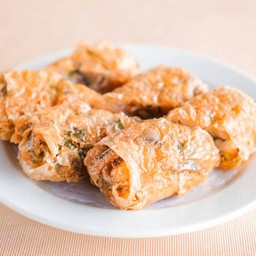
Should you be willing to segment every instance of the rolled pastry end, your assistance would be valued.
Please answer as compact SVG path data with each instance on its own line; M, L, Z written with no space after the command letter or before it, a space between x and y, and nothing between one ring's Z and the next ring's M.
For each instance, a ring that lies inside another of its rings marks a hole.
M25 131L27 139L23 139L19 145L18 159L22 168L26 175L35 180L47 180L55 182L65 181L70 182L78 182L79 180L87 175L86 169L83 163L83 158L79 154L80 152L76 149L71 148L69 145L64 145L56 144L53 138L41 129L35 129L31 132L29 129ZM54 134L56 138L58 134Z
M99 187L101 191L108 200L114 205L122 209L127 209L128 205L124 206L118 202L120 201L125 200L129 197L130 186L129 177L129 171L123 159L119 156L107 146L103 145L99 145L90 150L92 151L85 160L85 165L90 167L90 172L91 182L95 185ZM136 200L136 198L133 199Z
M238 167L245 159L246 161L249 156L245 157L241 156L241 153L238 147L235 146L231 141L232 140L225 140L218 138L214 138L215 144L219 150L220 158L221 161L220 162L219 166L220 168L225 170L232 169Z

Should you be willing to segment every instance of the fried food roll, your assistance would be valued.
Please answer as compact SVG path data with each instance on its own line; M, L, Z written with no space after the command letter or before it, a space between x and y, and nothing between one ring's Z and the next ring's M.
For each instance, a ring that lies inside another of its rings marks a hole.
M130 118L121 113L116 114L103 110L90 109L88 105L84 103L64 103L64 104L36 112L33 116L23 116L17 120L15 136L21 141L18 146L18 158L21 166L26 175L35 180L42 180L76 182L87 174L83 161L88 150L94 146L94 144L104 137L122 129L139 120L135 118Z
M191 74L180 68L168 67L161 66L139 75L121 87L117 88L113 92L105 94L103 97L102 107L107 110L114 112L118 112L122 111L129 115L136 115L144 118L159 117L167 114L169 110L182 106L184 102L199 94L207 91L207 86L201 82L198 78Z
M48 71L31 71L25 70L23 71L14 71L3 74L0 80L0 114L0 139L5 140L10 140L13 133L16 120L21 116L25 114L33 114L35 111L63 103L64 102L71 102L82 101L88 103L93 106L98 104L102 96L96 92L80 84L72 84L66 81L58 74ZM13 142L17 143L14 138Z
M122 209L141 209L152 203L175 194L182 195L195 186L203 182L209 173L219 163L219 154L210 135L200 128L191 128L175 124L163 118L158 119L146 120L140 123L132 125L122 131L102 139L94 148L89 151L85 160L85 164L92 181L112 204Z
M192 99L179 108L173 110L169 113L167 118L173 122L193 127L194 126L199 126L210 133L214 139L217 146L220 152L221 159L220 168L229 169L239 166L241 162L247 160L251 154L255 152L256 148L256 104L253 99L237 89L224 86L218 87L204 94L202 94Z
M48 68L61 74L64 78L76 83L81 83L101 93L109 92L125 83L139 72L138 65L135 59L122 49L114 47L105 42L93 45L83 44L79 45L71 56L63 58L48 66Z
M4 77L4 75L0 73L0 139L5 140L10 140L11 137L14 132L14 127L13 122L12 122L8 119L5 106L6 102L6 97L7 93L6 84Z

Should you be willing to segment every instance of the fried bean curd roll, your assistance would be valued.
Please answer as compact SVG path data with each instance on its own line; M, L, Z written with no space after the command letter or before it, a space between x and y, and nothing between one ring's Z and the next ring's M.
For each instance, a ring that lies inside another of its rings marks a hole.
M199 126L210 133L214 139L217 146L220 152L221 159L220 168L229 169L239 166L241 162L247 160L251 154L255 152L256 148L256 104L254 100L239 90L225 86L218 87L204 94L198 96L184 104L181 108L174 109L169 113L167 118L173 122L193 127L194 126Z
M110 202L117 207L123 209L141 209L152 203L176 194L180 195L184 194L195 186L205 181L208 174L219 163L219 156L218 151L210 135L200 128L191 128L175 124L163 118L158 119L146 120L140 123L132 125L122 131L102 139L94 148L89 151L85 160L85 165L91 178L93 184L99 187L101 191Z
M109 111L116 112L122 111L129 115L136 115L145 119L153 117L160 117L168 113L169 110L182 106L184 102L199 94L207 91L207 86L201 82L198 78L191 74L180 68L169 67L161 66L139 75L121 87L117 88L113 92L105 94L103 97L102 107Z
M101 93L109 92L125 83L139 72L137 61L123 49L116 48L108 43L103 42L93 45L83 44L79 45L71 56L59 60L49 66L48 68L61 74L64 78L76 83L81 83Z
M116 114L103 110L90 109L88 105L84 103L62 103L64 104L36 112L33 116L22 116L17 122L15 136L21 141L18 146L18 158L21 166L26 175L35 180L47 180L56 182L60 181L75 182L84 177L87 173L83 162L88 150L92 148L99 140L108 135L118 131L139 120L135 118L130 118L121 113Z
M21 71L14 71L6 73L0 79L0 123L0 139L5 140L10 140L13 133L16 120L24 114L33 114L35 111L60 104L64 102L70 102L83 101L88 103L93 106L99 102L102 96L96 92L79 84L72 84L66 81L58 74L48 71L32 71L25 70ZM13 142L18 143L15 140Z
M14 131L14 126L12 122L8 119L5 106L6 102L7 89L6 84L4 77L4 75L0 73L0 139L5 140L10 140L11 137Z

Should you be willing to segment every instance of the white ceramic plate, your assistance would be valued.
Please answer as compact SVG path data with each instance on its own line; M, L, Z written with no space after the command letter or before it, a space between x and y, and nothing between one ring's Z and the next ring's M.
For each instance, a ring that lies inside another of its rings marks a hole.
M109 204L97 189L85 181L77 184L42 182L35 182L30 180L21 172L16 157L16 151L15 147L5 142L0 142L0 196L1 202L18 212L28 217L48 225L71 231L101 236L124 237L146 237L172 235L194 231L219 224L229 220L247 211L255 206L256 198L256 157L252 156L250 160L237 170L227 171L215 170L209 177L207 183L199 186L182 198L175 196L156 203L140 211L123 211L116 209ZM143 70L160 64L164 64L183 67L194 73L212 87L219 85L228 84L238 88L255 98L256 94L256 81L241 72L214 60L183 51L160 47L140 45L126 45L125 48L137 57ZM39 68L71 51L65 51L34 60L19 66L19 68Z

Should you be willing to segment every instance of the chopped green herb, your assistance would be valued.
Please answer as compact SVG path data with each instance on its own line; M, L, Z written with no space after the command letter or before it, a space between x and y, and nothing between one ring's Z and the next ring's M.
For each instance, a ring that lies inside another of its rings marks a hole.
M65 136L64 138L64 145L72 150L74 150L76 148L75 144L73 144L71 140L66 138Z
M72 135L77 138L83 142L87 142L86 141L85 131L81 129L75 128L74 129L74 133L73 131Z
M36 155L36 152L31 149L28 150L28 154L30 158L30 160L31 160L33 164L40 165L41 163L41 159L39 157L43 157L44 156L44 152L41 153L41 151L38 158L38 155Z
M76 70L71 70L68 72L68 76L71 77L75 75L76 74Z
M124 127L122 123L120 122L118 123L117 123L116 127L119 131L120 130L124 129Z
M81 148L81 143L85 143L86 142L86 138L85 131L84 129L74 127L71 131L65 131L62 136L63 137L64 145L69 148L73 150L73 149L77 148L78 150L81 149L85 148ZM59 144L59 149L61 149L60 145ZM90 149L92 147L91 145ZM89 145L91 144L86 144ZM84 146L86 147L88 146Z

